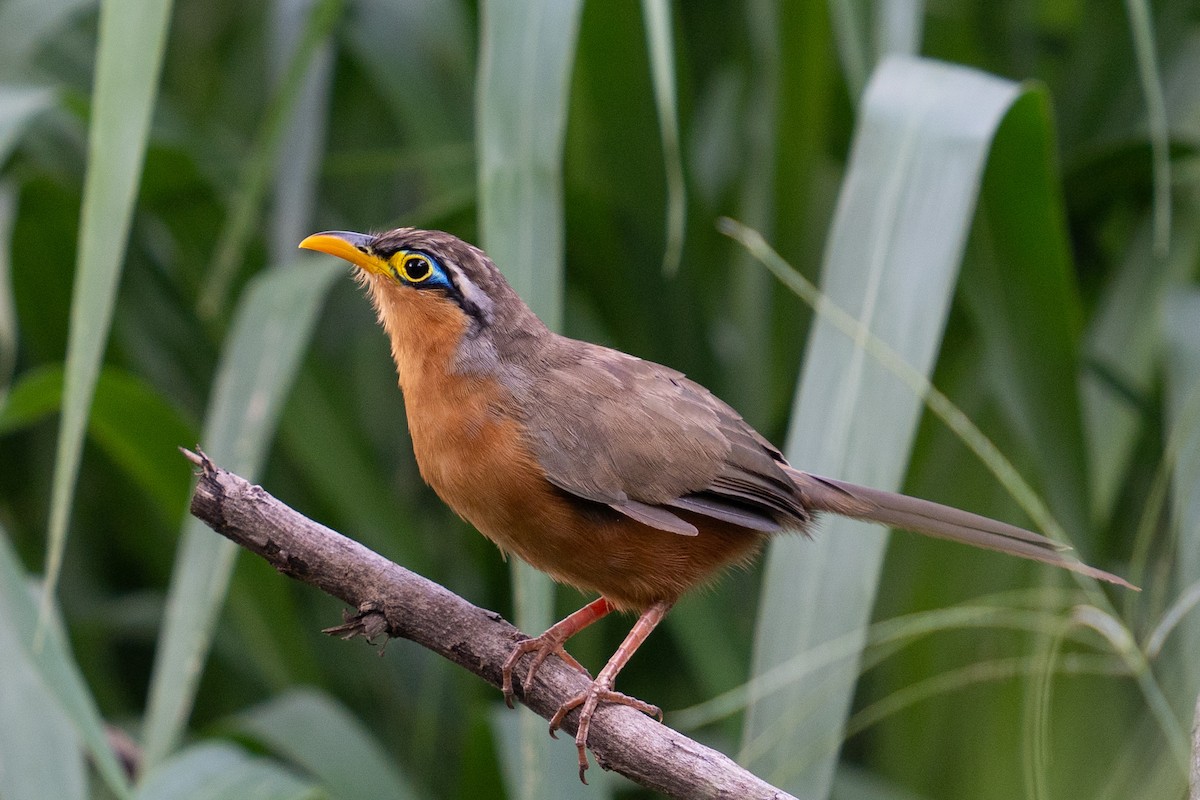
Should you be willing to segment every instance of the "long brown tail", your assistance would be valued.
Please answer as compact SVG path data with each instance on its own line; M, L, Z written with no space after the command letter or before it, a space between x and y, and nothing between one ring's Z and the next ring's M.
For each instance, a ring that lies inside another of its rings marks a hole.
M930 536L959 542L1049 564L1132 589L1139 590L1121 577L1089 566L1064 554L1069 548L1034 532L982 516L933 502L814 475L789 468L789 473L804 495L810 508L853 518L872 521Z

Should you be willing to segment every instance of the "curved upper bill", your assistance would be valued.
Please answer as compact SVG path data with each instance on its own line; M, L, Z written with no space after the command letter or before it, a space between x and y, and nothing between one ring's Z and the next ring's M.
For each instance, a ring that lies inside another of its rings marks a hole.
M369 246L375 237L365 234L343 231L327 231L308 236L299 244L300 248L321 252L341 258L366 271L379 274L389 274L387 267L380 259L371 252Z

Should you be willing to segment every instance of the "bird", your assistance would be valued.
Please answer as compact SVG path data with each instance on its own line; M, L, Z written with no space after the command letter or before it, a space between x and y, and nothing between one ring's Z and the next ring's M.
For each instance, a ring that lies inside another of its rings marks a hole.
M586 783L588 733L601 703L628 705L662 720L658 707L614 690L616 675L683 594L754 558L772 536L788 530L808 535L818 514L833 513L1028 558L1133 589L1126 580L1067 556L1062 545L1037 533L949 506L808 473L791 466L780 451L712 392L675 369L551 331L529 308L484 251L448 233L403 227L376 234L330 231L309 235L298 246L341 258L353 265L390 342L419 474L449 507L495 544L560 582L600 596L538 636L520 640L502 666L502 693L513 707L513 674L522 658L531 655L522 684L527 690L545 659L554 655L589 678L587 689L563 703L549 722L552 736L572 710L579 709L576 738L580 779ZM614 611L639 614L629 634L594 679L563 647L574 634Z

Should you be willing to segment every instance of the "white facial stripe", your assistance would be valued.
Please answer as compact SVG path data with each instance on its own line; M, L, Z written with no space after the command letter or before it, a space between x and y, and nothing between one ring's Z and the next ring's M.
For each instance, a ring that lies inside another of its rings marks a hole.
M492 316L493 302L491 298L468 278L464 272L453 263L441 262L444 269L448 270L452 275L454 283L466 301L477 308L486 320L490 320Z

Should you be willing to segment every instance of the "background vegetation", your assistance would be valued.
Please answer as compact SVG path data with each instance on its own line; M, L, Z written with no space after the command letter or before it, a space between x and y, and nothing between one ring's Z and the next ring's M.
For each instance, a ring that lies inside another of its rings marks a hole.
M339 619L339 605L275 574L184 519L191 471L174 447L194 443L302 511L533 630L585 599L508 567L419 481L385 340L343 267L294 252L303 234L328 228L438 227L486 245L535 308L565 331L680 368L734 404L801 466L969 507L1069 538L1087 560L1139 582L1141 594L1099 588L1035 566L896 533L885 559L883 532L825 523L814 541L783 539L764 563L684 601L621 676L622 689L664 706L668 719L804 798L1180 798L1186 793L1187 736L1200 680L1200 425L1200 203L1200 11L1188 0L931 3L892 1L488 3L178 0L6 0L0 4L0 543L0 797L636 797L637 789L614 780L578 787L568 744L552 744L531 713L504 711L497 692L402 641L377 651L316 633ZM819 323L754 231L873 334L827 311ZM599 666L626 632L628 620L609 619L572 648L584 663ZM990 456L936 397L922 414L923 374L997 446ZM132 789L107 746L122 731L143 769ZM737 241L716 228L723 214L746 224Z

